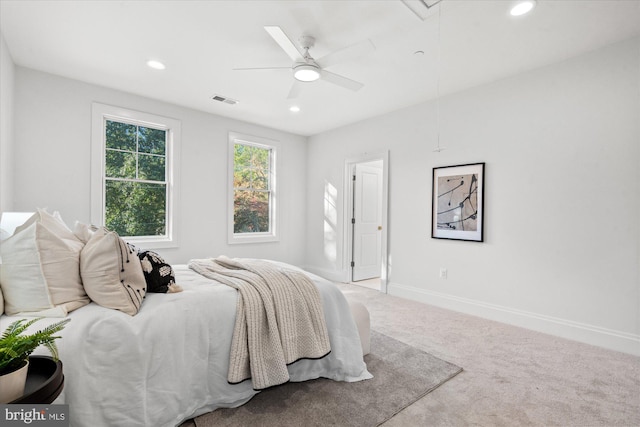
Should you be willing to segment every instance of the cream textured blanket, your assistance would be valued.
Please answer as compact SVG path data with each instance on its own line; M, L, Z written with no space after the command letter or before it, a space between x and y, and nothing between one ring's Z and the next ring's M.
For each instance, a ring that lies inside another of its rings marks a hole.
M206 277L220 282L238 290L235 325L230 355L228 382L234 384L251 378L255 391L284 383L290 380L287 365L304 358L317 359L328 355L331 350L320 295L314 283L302 272L281 267L267 261L230 259L225 256L213 259L198 259L189 261L189 268Z

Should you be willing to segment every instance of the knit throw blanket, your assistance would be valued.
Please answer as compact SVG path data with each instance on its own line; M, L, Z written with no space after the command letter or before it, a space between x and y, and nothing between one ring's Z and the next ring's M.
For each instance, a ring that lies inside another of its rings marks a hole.
M254 390L259 390L284 383L289 381L288 365L300 359L319 359L329 354L331 350L319 291L314 284L304 273L281 267L267 261L230 259L225 256L213 259L196 259L189 262L188 267L206 277L237 289L238 293L235 324L230 355L228 383L235 384L251 378Z

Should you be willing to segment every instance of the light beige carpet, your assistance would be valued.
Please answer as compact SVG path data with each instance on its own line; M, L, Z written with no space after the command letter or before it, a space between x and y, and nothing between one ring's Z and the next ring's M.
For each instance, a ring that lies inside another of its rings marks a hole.
M385 423L383 427L431 426L542 427L556 426L567 427L588 427L592 426L621 427L640 426L640 357L629 355L512 326L388 295L358 286L340 284L340 288L348 299L363 303L370 311L372 328L405 343L463 367L463 373L405 409Z
M197 427L261 425L259 426L376 426L388 420L400 411L461 372L461 368L385 335L372 331L371 343L372 353L365 358L369 371L374 375L374 379L352 383L348 383L322 379L298 383L290 383L261 392L246 404L235 409L220 409L198 417L194 420Z

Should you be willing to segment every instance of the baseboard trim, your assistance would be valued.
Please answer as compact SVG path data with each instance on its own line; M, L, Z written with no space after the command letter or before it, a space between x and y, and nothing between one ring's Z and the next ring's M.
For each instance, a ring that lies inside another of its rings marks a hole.
M640 357L640 335L619 331L559 318L511 308L447 294L406 286L391 282L388 286L388 294L421 302L443 308L493 320L512 325L522 327L544 333L634 355Z
M304 270L333 282L348 283L349 281L347 277L347 273L343 271L329 270L308 266L305 266L301 268L305 269Z

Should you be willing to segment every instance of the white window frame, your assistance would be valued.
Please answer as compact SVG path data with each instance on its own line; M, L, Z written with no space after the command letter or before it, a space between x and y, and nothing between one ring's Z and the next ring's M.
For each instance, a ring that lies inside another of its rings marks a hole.
M278 167L278 157L277 152L279 148L279 142L269 139L233 132L229 132L228 145L228 244L234 244L251 243L274 242L279 241L277 207L278 203L276 179ZM270 179L270 210L269 214L270 224L270 232L242 233L234 233L234 156L236 143L246 145L267 149L271 150Z
M147 248L165 248L178 247L178 197L179 179L181 124L179 120L156 115L98 103L92 103L91 173L91 223L104 226L105 208L105 126L107 120L122 122L161 129L167 131L166 150L166 177L167 191L166 232L165 236L122 236L130 243Z

